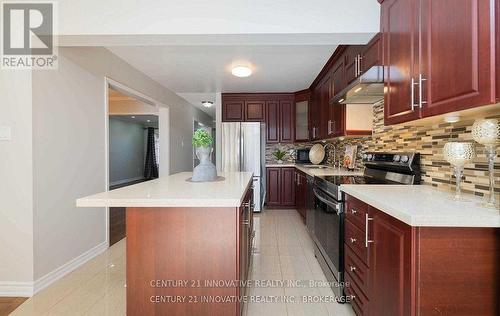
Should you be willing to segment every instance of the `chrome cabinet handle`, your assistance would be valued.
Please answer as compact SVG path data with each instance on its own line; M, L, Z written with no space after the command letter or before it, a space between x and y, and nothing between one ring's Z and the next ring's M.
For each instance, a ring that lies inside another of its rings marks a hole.
M352 236L350 239L351 243L355 243L357 241L356 238L352 238Z
M362 73L361 64L362 58L363 58L361 54L359 54L358 61L359 65L358 66L358 75L359 77Z
M243 223L245 225L249 225L250 223L250 221L248 220L244 220Z
M422 77L424 76L421 74L419 74L419 107L422 108L423 104L427 103L427 101L423 101L423 81L424 81L428 80Z
M356 270L356 267L352 266L350 266L350 271L352 272Z
M351 213L354 214L358 213L357 212L355 209L351 209Z
M372 221L373 219L372 217L371 219L367 213L365 216L365 247L368 248L368 244L371 243L373 243L373 240L369 240L368 238L369 234L369 221Z
M358 56L356 56L355 59L355 66L354 64L355 70L355 77L357 77L358 71Z

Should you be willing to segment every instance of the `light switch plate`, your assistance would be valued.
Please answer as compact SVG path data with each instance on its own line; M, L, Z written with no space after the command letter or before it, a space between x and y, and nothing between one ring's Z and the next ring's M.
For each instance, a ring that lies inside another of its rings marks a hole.
M11 127L5 126L0 126L0 141L10 141L11 139Z

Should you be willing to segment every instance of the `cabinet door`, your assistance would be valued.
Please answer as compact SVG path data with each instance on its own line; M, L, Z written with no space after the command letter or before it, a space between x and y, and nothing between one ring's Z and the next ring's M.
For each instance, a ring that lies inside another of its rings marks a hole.
M222 106L222 121L229 122L235 122L244 121L244 101L228 101L224 101L224 102Z
M411 315L411 269L412 265L411 258L411 247L412 229L411 227L380 211L370 208L372 218L368 236L373 241L369 244L370 266L369 270L371 289L369 295L370 304L369 309L371 315L397 316L402 315Z
M266 183L266 188L267 192L266 197L266 204L270 206L276 206L280 205L281 199L281 168L266 168L266 177L267 175Z
M284 143L293 142L295 137L294 134L294 104L292 100L280 100L279 104L280 112L280 142Z
M359 76L360 70L360 63L361 59L360 58L362 51L364 47L363 45L352 45L347 48L345 54L345 71L346 83L349 84L355 79Z
M382 46L380 34L378 34L366 45L362 54L361 63L361 73L363 73L369 69L374 66L382 66Z
M332 68L331 79L331 85L333 86L332 93L332 97L337 94L341 91L346 87L345 70L345 62L344 58L341 57L334 65Z
M279 130L280 128L279 123L280 123L279 116L279 101L267 101L266 104L266 143L279 143Z
M438 1L426 0L419 0L421 5L421 45L420 72L425 80L419 80L419 90L423 90L422 95L422 116L424 117L451 112L488 104L494 103L495 99L494 87L495 65L491 57L491 53L494 48L494 31L490 28L495 24L491 23L492 1L472 0L442 0Z
M310 134L310 139L315 140L319 139L319 121L321 114L321 86L318 85L313 91L312 98L310 106L310 122L309 126Z
M418 69L416 67L418 48L418 34L417 13L415 0L385 0L381 6L381 23L383 47L383 57L385 70L384 75L385 94L384 95L384 116L386 125L399 123L414 120L420 118L420 113L418 106L413 108L412 104L416 104L416 90L414 85L412 79L418 81ZM414 97L412 101L412 94Z
M245 104L245 121L264 121L265 119L265 101L246 101Z
M281 206L295 206L296 201L295 200L295 168L281 168Z

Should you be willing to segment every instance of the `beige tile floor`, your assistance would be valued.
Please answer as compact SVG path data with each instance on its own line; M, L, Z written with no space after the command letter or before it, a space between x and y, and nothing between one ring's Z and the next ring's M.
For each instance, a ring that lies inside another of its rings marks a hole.
M29 299L11 314L16 316L27 315L125 315L125 240L122 240L97 257ZM295 210L268 210L255 216L254 226L256 231L250 274L250 279L257 280L326 280L314 256L312 242L300 217ZM249 289L249 295L296 297L296 303L247 303L245 312L247 316L268 315L278 316L283 315L315 315L352 316L354 314L350 305L333 303L301 303L300 298L305 295L314 296L333 296L332 290L328 288L259 287Z

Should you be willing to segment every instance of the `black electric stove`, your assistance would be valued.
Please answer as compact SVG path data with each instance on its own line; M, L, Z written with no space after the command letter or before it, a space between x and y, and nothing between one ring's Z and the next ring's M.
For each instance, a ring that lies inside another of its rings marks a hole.
M364 175L352 176L322 176L314 178L313 192L314 198L314 217L308 221L308 228L312 235L315 245L315 255L327 279L338 286L331 286L334 293L341 298L345 298L343 285L344 277L344 196L340 189L343 184L420 184L420 158L418 153L377 153L372 152L363 154L362 158L365 166Z
M315 177L315 186L321 189L338 201L343 201L343 195L340 190L340 186L344 184L420 184L420 157L418 153L379 153L372 152L363 154L362 158L365 166L364 175L323 176Z

